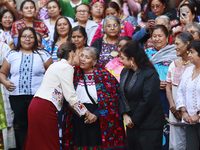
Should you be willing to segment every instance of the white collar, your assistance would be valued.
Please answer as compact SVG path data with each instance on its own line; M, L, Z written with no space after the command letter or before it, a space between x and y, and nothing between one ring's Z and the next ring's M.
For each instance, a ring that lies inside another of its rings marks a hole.
M79 0L81 1L77 4L72 3L72 1L70 0L70 3L73 8L81 4L82 2L82 0Z

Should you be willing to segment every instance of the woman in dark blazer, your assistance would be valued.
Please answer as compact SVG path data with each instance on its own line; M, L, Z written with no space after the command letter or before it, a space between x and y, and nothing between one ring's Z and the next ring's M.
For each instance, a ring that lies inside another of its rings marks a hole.
M139 47L139 42L135 40L130 40L121 50L121 62L123 63L124 67L121 73L120 78L119 101L119 108L122 115L125 123L127 127L127 150L162 150L162 143L163 127L165 123L164 114L163 110L159 96L159 91L160 81L157 73L154 67L148 58L143 49Z

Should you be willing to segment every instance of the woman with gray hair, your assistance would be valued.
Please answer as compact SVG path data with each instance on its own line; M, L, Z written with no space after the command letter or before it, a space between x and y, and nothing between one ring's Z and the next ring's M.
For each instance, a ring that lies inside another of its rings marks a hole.
M170 106L169 115L170 130L169 141L169 149L172 150L185 150L186 148L186 136L185 125L181 122L182 116L180 111L176 109L176 98L177 92L181 79L182 75L187 67L191 66L190 60L188 54L187 47L193 39L193 37L190 33L186 32L180 34L176 37L175 44L175 49L177 52L177 56L180 57L172 62L169 67L166 80L167 84L166 89L166 93L168 101Z
M118 104L118 94L117 92L119 85L117 81L105 68L98 64L99 53L97 49L93 47L85 47L80 55L80 67L75 67L74 78L74 86L76 90L77 95L93 117L90 120L87 116L81 118L67 110L67 114L64 119L63 140L63 150L76 149L95 149L99 150L106 149L117 149L124 150L126 149L125 136L124 128L122 120L119 113Z
M119 36L118 36L120 33L121 32L120 23L119 19L115 16L114 15L110 15L105 18L103 25L103 31L106 35L96 40L92 45L93 47L97 48L100 54L100 58L99 60L102 65L105 66L109 61L118 56L117 48L117 44L119 39Z
M200 39L200 24L196 22L194 22L187 24L185 27L185 31L191 33L195 40L196 39Z

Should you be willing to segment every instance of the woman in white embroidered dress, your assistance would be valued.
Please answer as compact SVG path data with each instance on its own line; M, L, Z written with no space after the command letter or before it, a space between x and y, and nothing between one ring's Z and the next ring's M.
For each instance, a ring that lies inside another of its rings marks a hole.
M186 124L186 149L189 150L197 150L199 149L200 141L199 142L200 134L200 122L199 124L200 118L200 113L199 115L200 107L200 40L193 40L188 47L190 60L194 65L190 67L187 68L183 74L182 77L177 93L176 104L177 109L180 109L183 117L182 118L182 122Z
M186 149L186 141L185 130L185 126L181 121L182 116L180 111L176 109L176 103L175 105L176 96L181 77L186 68L192 65L190 62L188 55L187 47L193 39L193 37L190 33L186 32L180 34L176 37L175 44L175 49L177 52L177 56L182 58L177 59L170 64L166 80L167 84L166 88L166 92L170 107L169 116L170 129L169 142L169 149L184 150Z
M27 113L28 107L35 93L38 89L42 81L45 71L53 61L50 55L47 51L43 50L39 50L37 41L36 34L33 28L29 27L24 27L26 28L21 29L19 33L18 44L16 50L12 50L8 52L2 65L0 72L0 81L6 88L9 92L9 98L12 110L14 111L14 124L15 134L17 149L22 149L23 147L27 132L28 124L28 120ZM7 77L10 77L8 82Z
M88 112L86 108L79 100L75 93L73 82L73 75L74 71L73 66L79 65L79 54L77 48L75 44L68 42L64 42L59 48L57 52L57 56L62 60L52 64L48 69L45 74L41 85L39 89L36 93L29 107L28 112L28 121L29 125L28 128L28 132L25 145L23 150L59 150L60 148L59 140L58 123L58 116L56 112L61 110L62 104L63 106L63 101L64 97L80 116L85 115L90 119L94 117Z

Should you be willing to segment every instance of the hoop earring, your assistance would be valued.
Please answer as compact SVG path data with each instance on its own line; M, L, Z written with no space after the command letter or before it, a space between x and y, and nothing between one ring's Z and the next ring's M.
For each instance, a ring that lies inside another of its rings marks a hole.
M134 65L132 61L131 62L131 68L134 68Z

